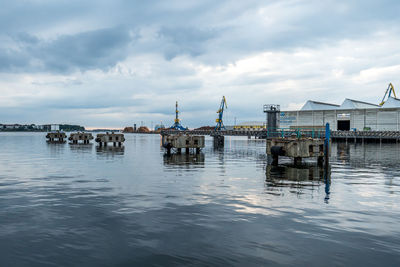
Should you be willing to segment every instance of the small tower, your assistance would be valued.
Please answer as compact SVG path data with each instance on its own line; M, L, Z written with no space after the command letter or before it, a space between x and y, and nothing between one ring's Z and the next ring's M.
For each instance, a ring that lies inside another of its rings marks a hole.
M264 105L263 109L266 114L266 119L267 131L269 136L272 136L277 133L277 129L279 126L280 106L281 105L270 104L266 104L268 105Z

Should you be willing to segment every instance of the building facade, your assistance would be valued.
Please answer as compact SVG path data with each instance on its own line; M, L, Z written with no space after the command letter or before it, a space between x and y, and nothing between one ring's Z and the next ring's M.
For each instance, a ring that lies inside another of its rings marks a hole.
M395 98L390 97L383 106L376 105L360 101L350 99L346 99L341 105L338 105L313 101L309 101L298 111L281 111L280 116L280 128L318 128L323 126L328 122L332 130L341 130L345 131L354 130L361 131L365 130L380 131L400 131L400 100Z

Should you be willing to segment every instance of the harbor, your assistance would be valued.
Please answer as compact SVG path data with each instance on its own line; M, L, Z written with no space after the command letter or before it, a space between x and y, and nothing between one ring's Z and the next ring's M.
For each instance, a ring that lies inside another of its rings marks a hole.
M400 93L400 1L231 1L2 1L0 46L0 267L117 266L250 266L358 266L400 266Z
M399 159L400 146L395 144L337 142L331 143L330 166L328 172L318 166L315 158L305 158L300 166L295 166L291 158L281 157L277 166L268 163L265 139L249 139L245 136L226 136L224 148L214 149L213 138L205 135L205 147L198 153L166 154L159 135L137 134L125 134L125 140L122 147L110 145L101 147L93 141L89 144L45 143L45 133L3 133L0 139L1 181L0 188L2 209L0 216L5 219L0 229L19 229L2 236L4 260L11 259L16 246L22 254L32 250L31 242L35 242L38 253L46 257L56 256L58 260L84 266L88 262L101 264L110 263L117 257L129 258L132 251L121 249L128 243L144 256L151 257L154 253L180 255L205 255L197 259L206 261L218 252L221 264L246 263L261 264L270 258L269 244L277 247L274 253L285 255L276 259L275 264L296 264L299 260L297 256L312 252L314 264L323 265L327 261L337 262L336 256L328 251L341 251L341 261L349 263L379 264L383 262L397 263L398 229L397 218L400 214L397 203L400 199L400 169L395 166ZM206 239L214 246L205 252L203 246L188 248L193 243ZM152 250L148 252L136 239L153 241ZM107 235L120 240L115 244L100 242ZM50 256L49 238L64 246L52 247ZM98 251L104 252L92 258L83 256ZM86 250L74 250L73 246L83 246ZM40 258L33 257L30 262L39 262ZM240 255L239 251L246 254L245 261ZM171 240L179 245L170 247ZM109 222L119 227L109 228ZM135 263L139 265L144 262L139 259Z

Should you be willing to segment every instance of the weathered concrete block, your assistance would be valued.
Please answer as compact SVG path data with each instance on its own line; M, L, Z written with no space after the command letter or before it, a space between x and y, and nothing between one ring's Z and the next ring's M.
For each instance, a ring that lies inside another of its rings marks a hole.
M65 133L64 132L60 132L58 131L56 132L51 132L47 133L46 138L49 140L47 141L54 142L63 142L65 141L67 137Z
M71 133L69 138L67 139L74 143L78 143L78 141L82 141L86 144L87 142L88 144L90 140L94 139L94 138L91 133L78 132L76 133Z
M184 147L185 151L186 149L186 153L189 153L191 148L196 149L196 153L199 153L201 148L204 148L205 144L205 137L203 136L185 135L180 134L176 134L174 135L163 135L162 138L162 146L166 149L168 154L170 154L172 148L178 149L177 150L178 155Z
M164 145L170 144L171 147L176 148L204 148L205 144L205 137L203 136L182 135L181 135L164 135L162 141L163 145L166 144Z
M267 140L267 154L270 155L279 154L279 156L284 156L296 158L321 157L325 156L324 155L324 139L300 138L301 139L295 138L273 138Z
M114 144L114 147L117 143L120 146L125 141L124 134L118 133L113 133L115 132L109 133L108 132L105 134L97 134L95 141L101 145L103 144L106 145L110 142Z

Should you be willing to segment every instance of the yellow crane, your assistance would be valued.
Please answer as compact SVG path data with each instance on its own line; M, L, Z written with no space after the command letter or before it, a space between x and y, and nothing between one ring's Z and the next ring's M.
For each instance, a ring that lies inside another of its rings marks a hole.
M378 105L382 106L386 101L385 100L387 94L389 99L389 96L390 98L392 91L393 93L394 98L397 98L396 95L394 87L391 82L390 84L389 82L388 88L387 88L384 96L380 104Z

